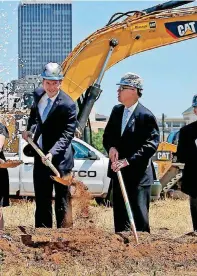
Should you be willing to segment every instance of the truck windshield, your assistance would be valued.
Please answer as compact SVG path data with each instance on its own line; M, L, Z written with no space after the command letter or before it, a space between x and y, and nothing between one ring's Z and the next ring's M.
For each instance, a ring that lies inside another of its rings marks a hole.
M177 146L179 137L179 131L175 131L171 133L170 133L167 139L167 142L172 144L176 144Z
M172 132L172 134L171 132L167 138L167 142L172 144L174 139L174 137L176 134L176 132Z

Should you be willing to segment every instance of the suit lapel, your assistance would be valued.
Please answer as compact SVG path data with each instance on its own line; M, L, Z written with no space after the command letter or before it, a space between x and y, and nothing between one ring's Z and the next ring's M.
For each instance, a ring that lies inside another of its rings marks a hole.
M46 92L45 92L42 87L41 89L38 90L40 91L36 91L35 94L34 100L37 117L36 118L36 123L37 125L34 132L34 141L37 142L38 138L39 137L41 132L40 127L42 124L41 116L40 115L38 106L39 102L42 97Z
M123 114L124 110L124 105L121 105L120 110L119 108L119 113L117 117L117 126L120 137L121 135L122 121Z
M40 101L42 97L46 92L43 90L41 94L37 95L39 94L36 94L35 101L36 107L37 117L39 122L41 123L42 121L40 115L39 108L38 107L39 101Z

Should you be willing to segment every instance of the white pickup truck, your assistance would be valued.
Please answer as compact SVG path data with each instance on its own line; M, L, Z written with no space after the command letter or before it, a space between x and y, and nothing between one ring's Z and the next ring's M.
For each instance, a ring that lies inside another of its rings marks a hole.
M107 176L108 162L108 158L100 152L90 145L80 139L74 138L72 144L75 150L73 174L76 178L84 183L95 198L99 199L107 196L110 184L110 180ZM34 158L25 156L23 152L23 148L27 143L21 136L19 139L19 154L11 154L5 153L6 159L18 160L22 160L23 164L15 168L8 169L9 173L10 187L10 195L25 196L34 196L33 178L33 174ZM152 190L154 194L154 192L157 181L152 186ZM157 172L157 165L158 164L154 163L155 168Z
M100 152L85 142L79 139L73 138L72 144L75 150L74 161L73 175L79 180L83 182L88 188L94 197L99 197L103 198L107 195L109 187L110 180L107 176L108 158ZM34 158L25 156L23 152L23 149L27 142L20 137L19 140L19 153L15 154L5 153L6 159L17 160L21 159L24 163L15 168L8 169L9 173L10 187L10 195L30 196L34 196L33 179L33 174Z

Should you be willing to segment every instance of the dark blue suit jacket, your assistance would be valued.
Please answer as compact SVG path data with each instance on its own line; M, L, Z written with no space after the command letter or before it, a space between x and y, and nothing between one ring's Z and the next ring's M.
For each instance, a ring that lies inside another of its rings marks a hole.
M183 171L181 190L192 197L195 198L197 197L197 183L196 179L197 163L197 146L195 141L197 140L197 121L194 122L185 126L181 128L180 132L178 145L177 150L177 155L178 161L185 164Z
M37 142L38 138L42 134L43 151L45 155L50 152L53 156L52 162L59 172L62 172L62 174L67 171L72 169L74 165L73 152L71 142L74 136L75 131L76 127L77 118L76 111L76 106L72 99L66 94L62 91L60 91L52 106L47 118L44 123L42 123L38 108L38 104L41 98L46 92L41 88L35 90L34 97L34 103L31 109L30 115L28 123L27 130L35 129L34 142Z
M124 106L121 104L114 107L104 132L103 139L103 144L108 153L110 148L114 147L118 150L119 154L119 159L127 158L129 165L121 170L125 181L127 185L131 185L134 187L140 185L151 185L153 182L153 167L150 160L156 151L158 147L159 143L159 129L155 118L153 114L146 108L142 104L138 103L127 124L122 136L121 135L122 115L123 117ZM112 178L116 177L116 173L111 170L111 162L109 162L108 176Z

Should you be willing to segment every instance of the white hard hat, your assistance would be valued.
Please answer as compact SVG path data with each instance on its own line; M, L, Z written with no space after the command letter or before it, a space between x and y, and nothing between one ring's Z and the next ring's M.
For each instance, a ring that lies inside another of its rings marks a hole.
M40 75L44 78L42 79L53 80L62 80L64 76L63 75L61 67L58 63L53 63L51 62L47 64L46 63L43 73Z

